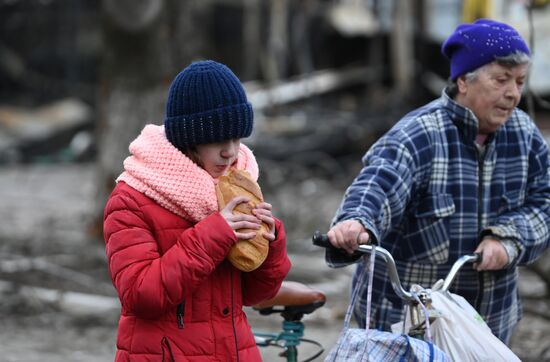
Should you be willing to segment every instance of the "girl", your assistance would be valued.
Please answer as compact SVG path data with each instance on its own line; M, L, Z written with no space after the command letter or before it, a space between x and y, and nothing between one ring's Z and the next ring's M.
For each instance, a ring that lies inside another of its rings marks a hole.
M286 240L282 223L272 216L270 203L260 203L254 211L254 215L232 214L235 206L249 199L236 196L223 210L218 210L215 189L216 179L231 168L246 169L254 178L258 178L258 166L252 153L239 139L250 136L253 126L253 113L241 83L228 67L213 61L194 62L175 77L169 91L164 126L148 125L130 145L131 155L124 162L124 169L105 207L104 230L109 270L122 305L117 340L116 361L257 361L261 359L242 306L256 304L275 295L290 268L290 262L286 253ZM251 239L255 232L240 233L239 228L258 229L263 221L271 229L263 235L270 241L269 256L259 268L249 273L240 272L225 259L236 239Z

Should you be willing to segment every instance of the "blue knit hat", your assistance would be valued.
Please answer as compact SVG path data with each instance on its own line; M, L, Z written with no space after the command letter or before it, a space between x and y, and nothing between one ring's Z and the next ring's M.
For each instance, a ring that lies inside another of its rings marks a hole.
M248 101L242 84L232 71L226 66L211 60L193 62L177 75L170 86L166 107L166 115L164 123L167 138L174 146L183 151L195 145L219 142L235 138L242 138L247 137L251 134L253 126L253 113L252 106Z
M454 82L458 76L462 75L494 61L496 57L503 57L519 51L530 56L529 48L523 39L514 28L506 24L487 19L480 19L471 24L462 24L457 27L455 31L443 44L441 49L443 54L450 60L451 66L451 78Z

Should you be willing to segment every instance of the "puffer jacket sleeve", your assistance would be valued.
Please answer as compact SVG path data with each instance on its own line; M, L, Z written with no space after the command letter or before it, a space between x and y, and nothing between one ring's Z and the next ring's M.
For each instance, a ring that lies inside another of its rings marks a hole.
M235 235L219 213L212 214L193 226L182 232L173 246L162 255L143 210L135 198L129 193L113 193L106 206L104 216L104 232L109 269L113 283L118 293L124 310L144 318L152 318L157 317L189 296L216 267L220 263L224 260L229 249L236 241Z
M247 273L243 273L243 304L249 306L257 304L262 301L273 297L278 291L284 278L285 278L291 268L291 264L286 251L286 234L281 221L275 218L277 233L276 231L277 238L270 243L268 256L262 265L254 271Z

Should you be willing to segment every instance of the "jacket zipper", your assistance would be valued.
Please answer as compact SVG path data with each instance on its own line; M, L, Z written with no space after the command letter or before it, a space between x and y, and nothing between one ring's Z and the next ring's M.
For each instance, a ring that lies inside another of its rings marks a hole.
M480 235L482 228L483 199L484 192L483 191L483 168L484 160L487 150L486 148L483 153L483 154L478 146L476 145L476 150L478 161L478 235ZM476 298L475 308L479 313L483 298L482 296L484 288L483 286L484 284L483 272L478 272L478 281L480 286L478 294Z
M175 359L168 340L166 336L164 336L161 341L162 357L162 362L167 361L165 354L165 350L167 350L170 358L170 361L175 361Z
M182 302L177 306L176 315L178 327L179 329L183 329L184 327L184 318L185 302Z
M234 337L236 352L237 362L240 362L239 353L238 341L237 336L235 322L234 315L235 317L234 308L234 297L233 268L231 268L230 271L230 277L231 299L231 319Z

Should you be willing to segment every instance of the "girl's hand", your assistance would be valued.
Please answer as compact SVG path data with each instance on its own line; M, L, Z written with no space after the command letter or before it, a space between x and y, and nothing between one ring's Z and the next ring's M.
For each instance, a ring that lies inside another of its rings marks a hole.
M244 196L237 196L230 201L220 212L221 216L225 219L228 224L233 230L237 238L243 240L247 240L252 238L256 235L256 231L261 227L261 220L253 215L242 214L242 213L233 214L234 208L241 203L245 203L250 201L250 199ZM240 229L248 229L239 232Z
M275 221L272 214L272 205L263 201L262 203L257 204L255 209L253 209L253 212L256 217L267 225L269 230L262 235L270 242L274 241L276 237L275 234Z

